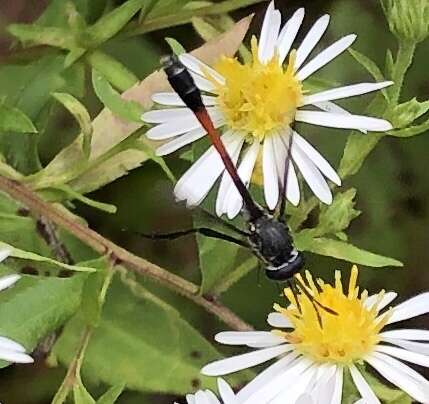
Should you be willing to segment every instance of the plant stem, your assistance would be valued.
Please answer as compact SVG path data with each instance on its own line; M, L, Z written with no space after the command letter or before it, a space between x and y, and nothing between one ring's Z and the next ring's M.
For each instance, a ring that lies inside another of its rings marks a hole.
M63 404L66 400L78 377L80 377L80 371L85 353L87 347L92 333L92 328L88 326L85 329L81 338L78 349L75 356L70 364L68 368L67 373L60 387L56 393L52 401L52 404Z
M392 79L394 83L391 96L390 105L396 106L398 104L402 88L406 73L411 65L416 47L415 43L402 40L399 42L399 46L397 55Z
M226 324L232 328L238 330L248 330L252 328L226 307L221 304L198 295L199 290L198 286L146 260L131 253L102 236L93 230L75 221L68 215L55 206L44 201L31 190L17 181L0 176L0 190L6 193L14 199L20 202L32 211L46 218L69 232L84 243L92 248L101 255L109 255L114 258L117 263L122 263L126 268L139 274L147 276L157 281L163 285L189 299L209 312L215 315Z

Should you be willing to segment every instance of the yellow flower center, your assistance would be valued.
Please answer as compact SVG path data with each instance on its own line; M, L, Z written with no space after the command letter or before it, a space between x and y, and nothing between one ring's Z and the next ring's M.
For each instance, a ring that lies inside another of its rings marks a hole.
M291 52L288 65L285 69L279 63L277 54L268 63L264 64L259 61L257 39L252 37L252 61L247 64L242 64L236 59L223 57L214 68L225 78L225 84L220 84L211 78L208 72L206 75L215 85L219 100L219 105L225 116L228 126L233 129L244 132L252 138L262 141L264 137L278 130L291 124L294 119L297 108L302 104L302 84L295 76L294 64L296 52Z
M388 320L389 312L382 316L378 316L378 307L384 295L384 290L378 294L375 304L369 307L364 306L368 296L367 291L362 292L359 298L359 288L356 284L358 270L355 265L352 269L349 284L348 293L344 293L341 280L341 272L335 271L335 286L329 285L318 279L316 285L311 275L306 271L306 285L308 291L316 301L337 313L336 315L316 306L311 301L300 289L296 298L290 289L285 289L285 294L292 304L287 308L283 308L278 305L273 306L276 310L286 316L293 324L294 330L290 332L275 330L273 332L283 337L289 342L295 345L297 351L317 362L323 362L347 364L360 361L373 350L380 340L379 333ZM299 274L300 281L305 282Z

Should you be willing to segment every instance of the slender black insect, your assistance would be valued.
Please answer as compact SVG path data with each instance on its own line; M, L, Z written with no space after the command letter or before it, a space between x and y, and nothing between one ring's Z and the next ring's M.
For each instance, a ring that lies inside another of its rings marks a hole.
M278 281L288 281L303 268L304 262L303 256L294 246L290 230L285 221L284 217L286 202L286 187L292 142L290 137L287 161L284 175L282 196L277 217L273 215L254 201L248 190L238 174L236 168L224 146L202 101L201 93L187 69L175 55L164 57L162 62L170 84L187 106L192 110L196 117L207 132L213 145L218 152L230 176L243 200L242 214L248 226L247 233L233 227L235 231L246 237L245 241L228 238L226 240L251 248L254 253L265 265L267 278ZM193 229L188 232L199 232L209 237L226 238L220 234L209 229ZM183 235L183 231L169 235L173 237Z

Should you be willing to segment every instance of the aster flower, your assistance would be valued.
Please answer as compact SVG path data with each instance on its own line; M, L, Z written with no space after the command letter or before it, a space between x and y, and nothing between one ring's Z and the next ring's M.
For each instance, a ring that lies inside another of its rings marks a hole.
M25 348L20 344L4 336L0 336L0 359L8 362L23 363L31 363L34 361L32 357L26 354ZM21 277L18 275L14 274L0 277L0 291L1 291L13 286ZM10 255L10 251L5 249L6 250L0 250L0 263Z
M219 378L218 381L218 388L220 396L222 401L220 401L212 391L208 390L200 390L194 394L187 394L186 399L188 404L238 404L235 394L231 388L224 380Z
M349 370L354 383L362 398L367 404L380 403L374 392L358 368L365 363L377 371L382 377L408 394L415 400L422 403L429 403L429 381L403 362L429 367L429 330L407 329L384 330L386 326L424 314L429 312L429 293L423 293L389 309L385 310L397 296L394 292L383 292L370 296L366 290L360 293L357 284L358 268L353 266L347 292L343 291L340 272L335 272L335 285L325 284L320 278L315 282L310 274L306 271L306 288L316 301L335 311L336 315L320 308L316 311L314 305L300 289L295 298L290 289L285 289L285 294L291 302L287 309L275 304L275 312L268 315L268 322L275 330L270 332L221 332L214 338L221 343L231 345L244 345L256 349L251 352L214 362L204 367L201 372L206 375L223 375L255 366L273 359L277 360L261 373L237 394L237 398L244 404L255 401L261 404L291 402L304 394L315 397L323 393L329 398L325 402L341 404L344 371Z
M199 89L204 92L203 101L216 127L223 131L222 140L234 163L238 165L239 174L245 184L249 185L256 170L262 167L265 200L268 208L274 209L280 197L290 141L292 135L291 160L289 164L286 195L291 204L297 205L301 197L295 166L314 193L323 203L332 203L332 194L325 177L340 186L341 181L337 173L313 146L292 128L294 121L320 126L367 131L386 131L393 128L386 120L351 114L331 101L373 92L388 86L393 82L361 83L314 93L308 92L303 87L305 80L345 51L357 39L355 34L348 35L338 40L307 62L309 56L327 29L330 17L325 15L318 19L295 51L291 49L304 17L304 9L300 7L281 29L281 15L272 2L267 9L259 39L251 38L252 60L244 65L236 59L224 57L212 68L206 65L190 54L179 55L181 61L190 71ZM219 216L226 213L229 218L235 217L241 209L242 201L214 148L210 147L188 170L178 181L174 190L177 200L186 200L189 207L200 204L218 179L222 175L216 203L216 211ZM169 108L153 110L143 114L142 118L146 123L157 124L145 133L150 140L168 140L157 149L156 153L161 156L169 154L205 136L205 132L192 113L174 92L153 94L153 101Z

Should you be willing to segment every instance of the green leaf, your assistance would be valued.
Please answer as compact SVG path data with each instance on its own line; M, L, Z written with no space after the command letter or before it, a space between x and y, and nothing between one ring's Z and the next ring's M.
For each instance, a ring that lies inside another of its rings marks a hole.
M355 60L371 74L376 81L384 81L385 79L383 74L377 64L368 57L352 48L348 48L348 52L352 55Z
M74 97L70 94L55 92L57 93L53 93L54 98L58 100L74 117L78 123L81 131L83 135L83 141L82 148L85 156L88 158L90 154L91 149L91 145L92 133L93 132L90 115L84 105Z
M94 69L92 71L92 81L95 92L102 103L119 117L127 121L136 122L141 122L141 116L143 112L143 107L137 101L127 100L123 99L119 93L112 88L107 79Z
M95 401L86 389L80 379L78 383L73 386L73 392L74 404L95 404Z
M404 103L402 103L396 106L387 114L386 119L390 121L394 128L404 128L408 126L417 119L429 111L429 100L424 102L420 102L415 98L414 98Z
M352 188L344 192L336 193L333 203L330 205L324 205L320 213L318 226L314 231L314 235L316 236L328 234L334 234L342 231L348 228L352 220L359 216L360 211L354 209L355 204L354 200L356 193L356 189Z
M192 24L195 30L199 35L200 37L206 41L208 41L212 39L220 34L220 31L218 30L212 25L202 18L198 17L196 17L192 19Z
M122 393L126 385L122 383L112 387L97 400L97 404L114 404Z
M144 0L128 0L119 7L117 7L107 14L102 17L93 25L86 30L83 35L89 46L94 48L105 42L119 32L132 18L142 7L144 3Z
M174 54L179 55L180 55L186 52L186 50L176 39L167 37L165 39L166 43L167 42L171 49Z
M111 85L123 92L135 85L139 81L136 75L133 73L125 66L114 58L99 50L88 53L86 58L93 68L106 78L108 82L113 84Z
M25 44L36 45L46 45L66 49L71 49L77 46L73 33L71 33L69 29L65 29L56 27L47 27L34 24L12 24L8 26L7 30Z
M200 369L205 364L219 356L215 349L188 323L181 317L179 312L164 302L148 299L141 301L120 283L116 281L111 285L99 326L94 332L88 346L83 364L82 371L86 379L97 383L101 381L110 385L126 384L127 388L140 391L161 392L169 392L175 394L186 394L192 387L192 381L198 380L209 388L215 388L215 379L201 376ZM54 352L62 363L68 363L72 359L73 349L78 343L84 321L81 316L76 316L66 327L54 348Z
M302 251L308 251L317 254L337 258L356 264L364 265L372 267L383 267L388 266L401 267L404 265L399 261L392 258L386 257L366 251L345 242L321 237L317 238L308 237L307 231L305 230L295 235L295 244L298 249Z
M396 130L389 132L389 135L397 137L404 137L402 138L410 137L426 133L429 129L429 119L419 125L412 126L402 129Z
M5 105L0 105L0 131L4 132L9 131L19 133L38 133L36 128L29 117L17 108L10 107Z
M86 278L86 274L81 274L68 278L41 278L25 276L12 288L4 291L0 294L0 335L6 335L22 344L31 352L42 338L62 326L79 307L83 282Z
M72 271L87 272L95 272L94 268L91 268L86 266L76 265L72 265L66 264L56 260L46 257L40 255L32 252L22 250L14 247L6 243L0 241L0 249L7 249L11 251L10 256L13 257L28 260L39 262L44 262L58 266Z

